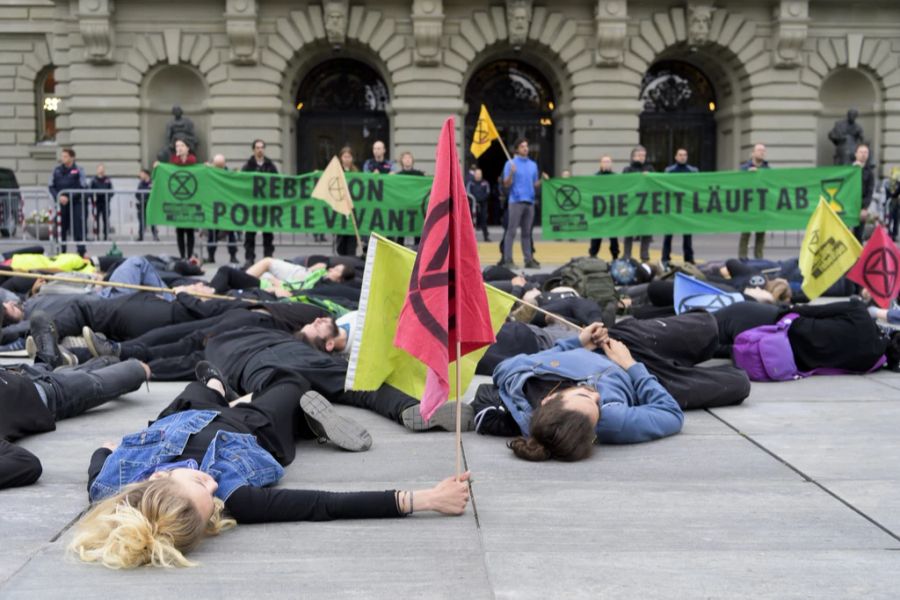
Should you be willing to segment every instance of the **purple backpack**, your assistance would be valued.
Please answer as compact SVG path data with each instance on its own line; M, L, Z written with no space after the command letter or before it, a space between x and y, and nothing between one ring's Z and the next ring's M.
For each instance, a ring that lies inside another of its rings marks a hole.
M749 379L753 381L784 381L804 378L813 375L835 375L855 373L844 369L836 368L817 368L810 371L800 371L797 367L788 337L788 330L791 324L799 315L795 313L789 313L774 325L764 325L750 329L739 334L734 341L733 350L734 361L737 366L747 372ZM883 355L868 372L872 372L882 367L887 360Z

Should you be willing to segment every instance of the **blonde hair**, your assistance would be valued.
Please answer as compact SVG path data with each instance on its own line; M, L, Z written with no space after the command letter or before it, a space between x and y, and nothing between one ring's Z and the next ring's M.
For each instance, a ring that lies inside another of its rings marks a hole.
M197 566L183 555L198 545L205 535L214 535L235 525L235 520L223 516L224 502L214 497L214 511L209 521L204 522L193 503L183 495L167 476L130 485L117 494L94 505L76 526L75 536L69 546L69 551L85 562L98 562L111 569L127 569L149 564L156 567L180 567Z

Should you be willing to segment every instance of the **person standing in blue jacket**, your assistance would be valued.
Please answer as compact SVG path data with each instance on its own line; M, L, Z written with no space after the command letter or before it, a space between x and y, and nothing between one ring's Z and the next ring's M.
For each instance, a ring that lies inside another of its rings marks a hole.
M579 336L560 340L552 348L536 354L515 356L498 365L493 377L503 403L517 423L523 435L508 443L517 457L534 461L554 459L566 461L580 460L590 455L595 441L607 444L625 444L649 441L679 433L683 424L683 413L678 403L641 362L636 362L624 344L611 338L601 323L595 323L583 329Z

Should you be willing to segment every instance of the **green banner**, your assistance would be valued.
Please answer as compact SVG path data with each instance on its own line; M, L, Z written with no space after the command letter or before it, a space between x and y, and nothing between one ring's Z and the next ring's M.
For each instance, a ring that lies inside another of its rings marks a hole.
M147 224L194 228L275 232L309 232L353 235L353 227L349 217L336 213L324 202L310 197L321 172L291 176L227 171L200 165L187 167L160 163L154 171L152 189L147 209ZM348 184L360 233L364 235L374 232L387 236L420 235L432 183L431 177L355 173L347 173Z
M542 239L590 238L656 234L742 232L804 229L820 198L826 199L849 227L858 224L861 200L861 169L851 166L829 167L675 174L639 173L550 179L542 184Z

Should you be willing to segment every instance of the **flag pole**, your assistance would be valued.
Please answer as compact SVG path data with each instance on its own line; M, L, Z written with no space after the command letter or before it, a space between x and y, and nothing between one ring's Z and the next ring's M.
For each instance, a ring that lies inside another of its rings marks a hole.
M354 230L358 248L362 253L363 246L360 235L357 222L355 216L353 209L351 208L350 214L351 220Z
M511 162L512 158L504 142L502 137L498 135L497 139L500 143L503 150L508 160Z
M459 481L462 473L461 466L461 396L461 343L457 338L456 345L456 431L456 480Z
M0 270L0 276L11 277L21 277L35 279L43 279L49 281L58 281L86 285L94 285L104 287L111 287L129 289L140 291L158 293L168 293L172 294L176 293L173 289L151 286L89 279L74 277L25 272L5 271ZM184 293L207 299L238 300L238 298L230 296L215 294L209 294L185 290ZM243 301L257 303L257 300L248 298Z

